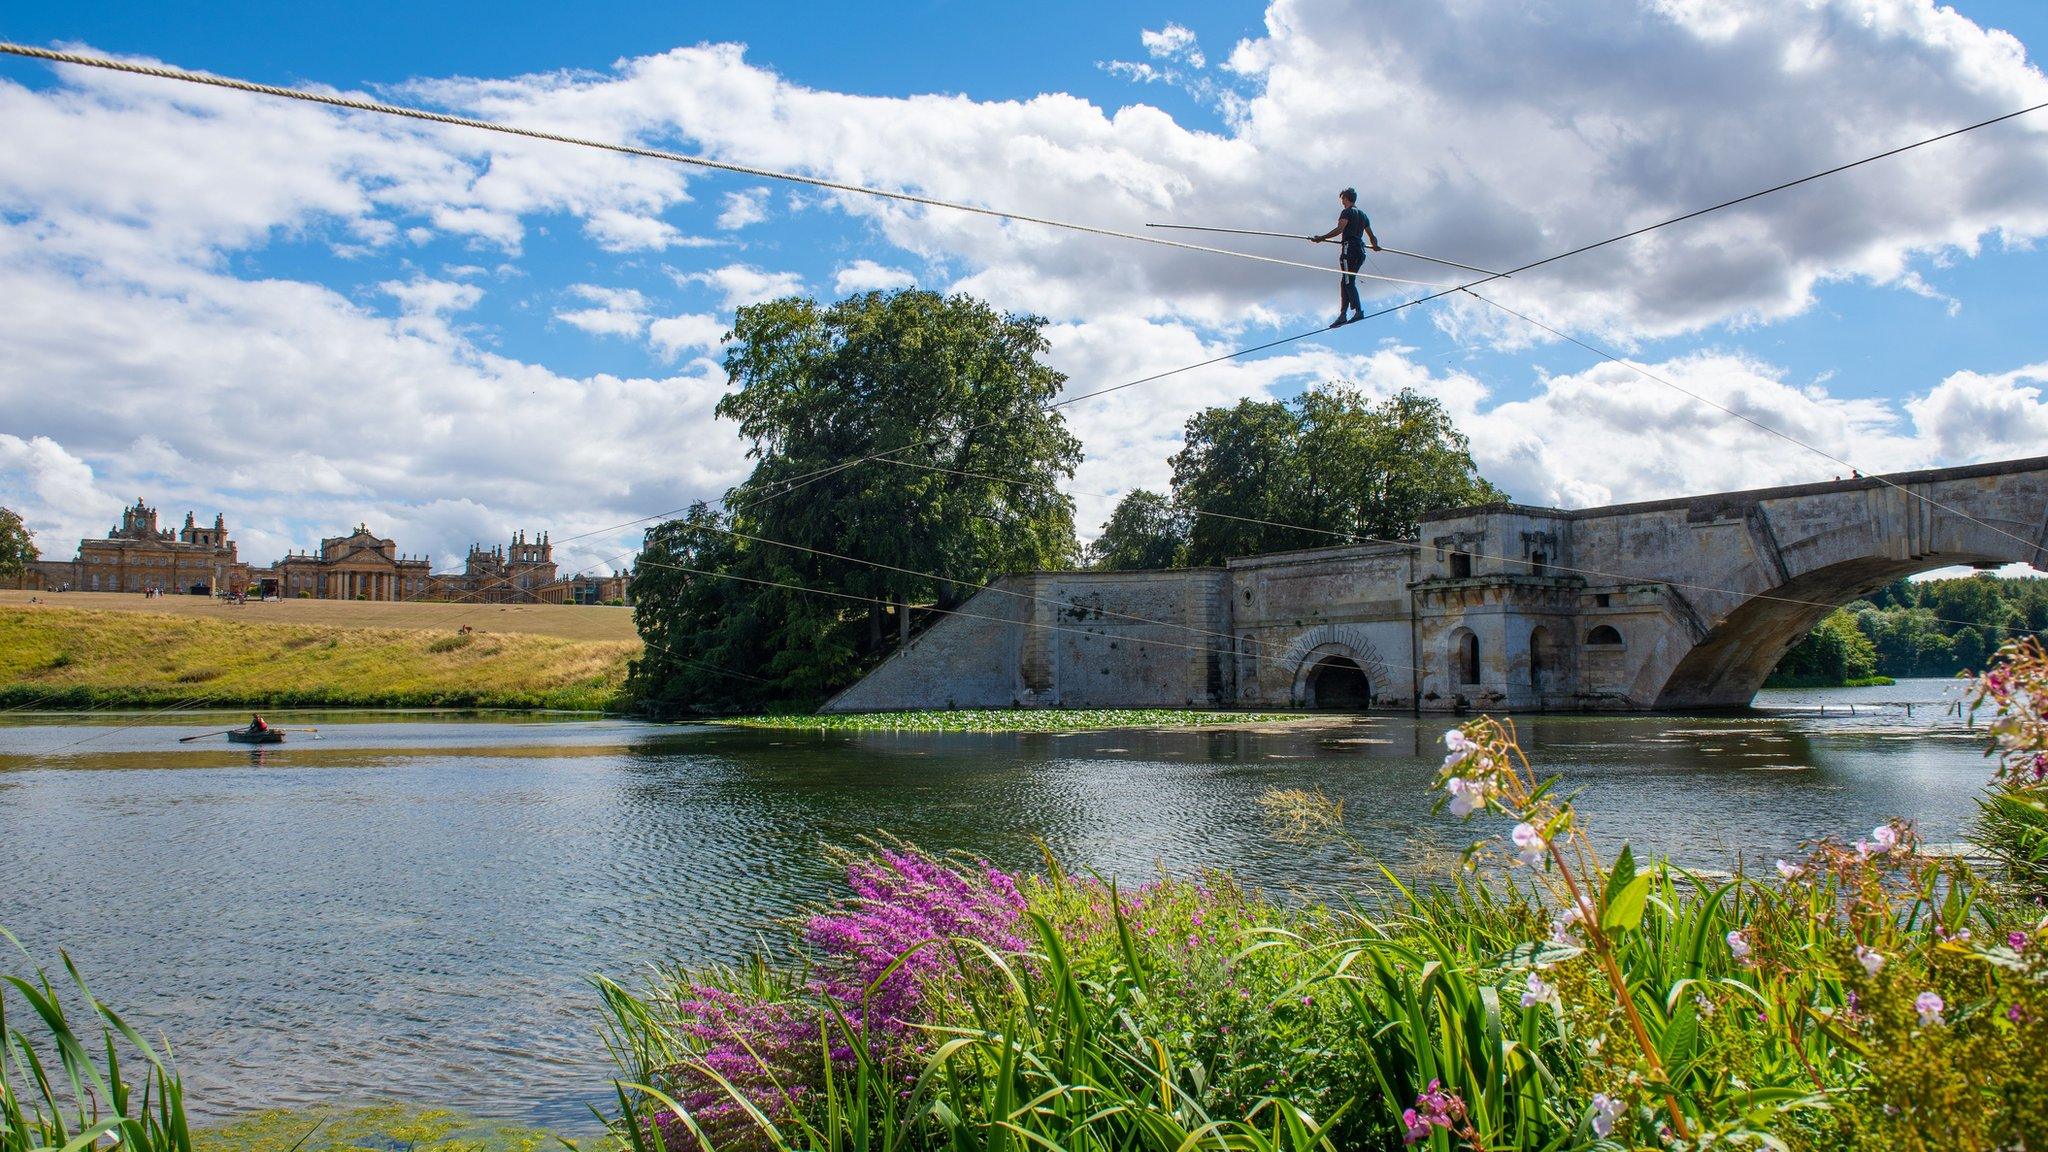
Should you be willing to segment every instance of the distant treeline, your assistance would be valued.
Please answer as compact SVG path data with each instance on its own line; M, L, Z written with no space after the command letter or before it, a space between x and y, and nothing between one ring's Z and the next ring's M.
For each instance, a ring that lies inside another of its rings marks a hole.
M1767 687L1841 685L1883 677L1943 677L1981 668L2005 640L2027 632L2048 630L2048 578L2003 578L1985 573L1967 577L1916 582L1902 580L1830 614L1781 660Z

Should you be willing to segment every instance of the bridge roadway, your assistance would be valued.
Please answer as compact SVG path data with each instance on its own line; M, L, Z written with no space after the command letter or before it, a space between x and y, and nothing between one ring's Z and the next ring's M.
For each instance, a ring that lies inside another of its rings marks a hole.
M1411 544L1325 548L1238 559L1218 568L1147 572L1042 572L1005 577L930 628L827 706L836 710L955 707L1373 707L1423 710L1682 710L1746 705L1780 657L1828 612L1904 576L1951 565L2048 567L2048 456L1820 483L1573 510L1499 504L1434 513Z

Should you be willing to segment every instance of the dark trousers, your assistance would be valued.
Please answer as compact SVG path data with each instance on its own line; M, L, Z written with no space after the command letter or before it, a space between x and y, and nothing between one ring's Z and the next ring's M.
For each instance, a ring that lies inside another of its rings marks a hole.
M1363 310L1357 288L1356 274L1364 262L1365 254L1363 247L1355 250L1347 249L1340 255L1340 267L1345 274L1340 278L1340 316L1348 309L1362 314Z

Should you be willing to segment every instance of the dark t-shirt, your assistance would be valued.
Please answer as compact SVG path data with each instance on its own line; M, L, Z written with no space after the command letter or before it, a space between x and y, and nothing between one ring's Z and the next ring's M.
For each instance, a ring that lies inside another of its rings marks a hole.
M1346 251L1360 251L1363 247L1363 235L1370 222L1365 212L1353 206L1344 208L1340 212L1340 220L1343 230L1341 236L1342 243Z

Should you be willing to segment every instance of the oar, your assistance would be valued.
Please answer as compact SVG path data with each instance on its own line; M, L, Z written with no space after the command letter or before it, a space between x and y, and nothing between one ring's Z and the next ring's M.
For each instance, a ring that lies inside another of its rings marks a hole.
M1185 230L1294 239L1307 239L1301 234L1257 230L1148 223L1147 228ZM1495 277L1506 278L1506 274L1470 265L1382 245L1378 250Z
M224 735L230 732L242 730L238 728L201 734L180 738L178 742L190 742L207 737L219 735Z

